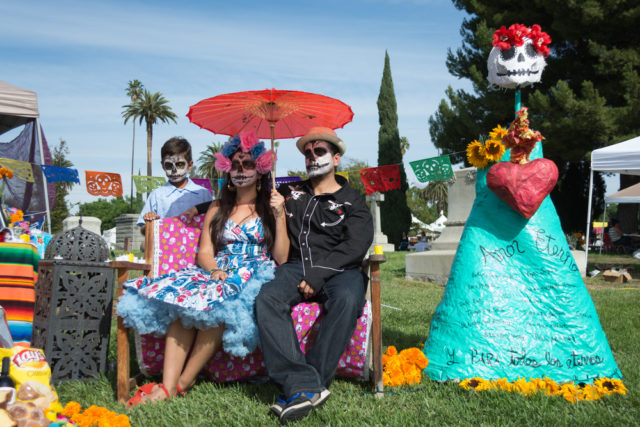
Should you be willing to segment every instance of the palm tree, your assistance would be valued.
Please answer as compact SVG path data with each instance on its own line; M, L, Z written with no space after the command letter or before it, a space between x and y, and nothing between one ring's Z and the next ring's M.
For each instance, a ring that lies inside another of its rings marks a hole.
M447 211L448 201L448 181L430 181L428 186L422 189L422 196L428 201L430 201L436 204L437 212L437 216L444 212L442 211Z
M143 91L143 85L139 80L135 79L128 82L128 86L126 90L126 95L130 97L131 101L131 104L135 104L139 100L141 96ZM132 123L133 127L132 146L131 178L131 211L133 214L133 182L134 164L135 142L135 117ZM125 123L127 121L125 118Z
M218 180L219 179L224 177L224 172L219 171L214 167L215 159L214 155L222 150L223 143L219 142L214 142L206 148L200 155L197 161L197 172L198 176L206 178L210 180L215 180L216 184L216 197L220 195L220 190L217 186Z
M140 125L144 119L146 123L147 139L147 176L152 176L152 168L151 164L152 152L152 146L153 126L158 120L167 123L171 120L176 123L177 114L173 113L167 99L159 92L151 93L148 89L143 90L142 97L138 100L122 107L126 109L122 113L126 124L132 117L134 121L138 118Z

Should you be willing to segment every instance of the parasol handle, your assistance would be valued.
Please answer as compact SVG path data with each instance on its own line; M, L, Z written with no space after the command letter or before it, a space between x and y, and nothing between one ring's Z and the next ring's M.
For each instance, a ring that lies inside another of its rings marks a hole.
M271 150L272 172L272 189L276 189L275 180L275 162L274 141L274 130L275 124L274 122L270 122L271 142Z

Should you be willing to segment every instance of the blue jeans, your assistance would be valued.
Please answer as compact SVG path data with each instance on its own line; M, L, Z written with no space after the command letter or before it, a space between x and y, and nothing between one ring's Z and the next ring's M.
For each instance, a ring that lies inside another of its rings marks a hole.
M275 278L261 288L255 302L256 318L260 336L261 346L268 375L281 389L284 395L288 397L299 392L318 392L324 387L328 387L334 378L340 359L345 350L354 331L364 303L366 285L362 273L358 270L346 270L330 278L313 299L323 304L324 317L312 348L304 355L300 349L291 315L291 308L304 300L297 287L303 279L302 264L286 263L276 268Z

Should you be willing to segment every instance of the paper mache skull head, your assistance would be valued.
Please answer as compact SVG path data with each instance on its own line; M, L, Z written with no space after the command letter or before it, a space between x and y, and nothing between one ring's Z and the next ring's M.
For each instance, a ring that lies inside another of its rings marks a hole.
M497 86L510 89L530 85L540 81L542 72L546 64L545 58L550 52L548 45L551 41L549 35L541 30L540 25L534 25L530 27L520 24L513 24L507 29L504 25L493 34L493 46L488 59L488 81Z

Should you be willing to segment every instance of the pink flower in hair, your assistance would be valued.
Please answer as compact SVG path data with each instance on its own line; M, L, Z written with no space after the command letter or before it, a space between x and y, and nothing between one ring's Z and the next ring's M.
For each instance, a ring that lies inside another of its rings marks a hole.
M240 141L241 139L240 147L243 152L248 153L255 144L259 142L259 140L254 130L250 131L243 131L239 133Z
M232 163L230 159L226 157L220 152L215 152L214 156L216 159L214 164L215 168L221 171L226 172L230 172Z
M265 174L271 171L272 165L271 150L266 151L255 160L256 166L256 170L261 174ZM278 159L274 154L274 160Z

